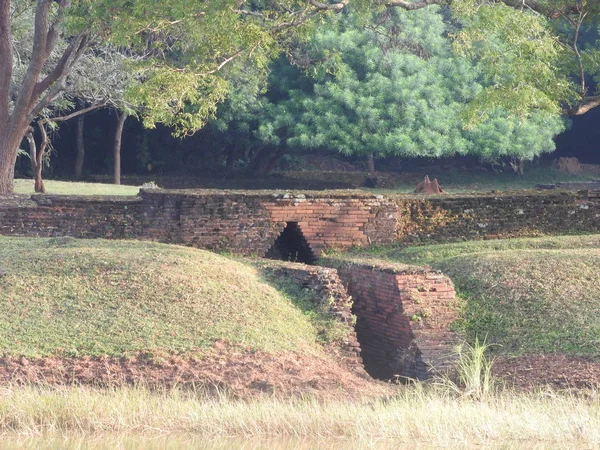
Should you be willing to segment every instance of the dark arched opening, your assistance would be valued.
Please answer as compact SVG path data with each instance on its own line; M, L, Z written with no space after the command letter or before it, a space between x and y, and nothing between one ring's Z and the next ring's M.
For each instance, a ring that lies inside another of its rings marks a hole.
M266 258L310 264L314 263L316 259L301 230L297 222L288 222L282 232L265 255Z

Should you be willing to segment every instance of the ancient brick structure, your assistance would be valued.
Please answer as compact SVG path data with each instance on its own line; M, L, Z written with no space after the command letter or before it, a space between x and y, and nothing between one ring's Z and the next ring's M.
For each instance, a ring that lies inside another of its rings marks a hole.
M482 239L493 239L581 233L600 233L600 199L591 191L577 192L550 192L531 192L507 194L466 195L419 197L396 197L398 208L398 219L397 238L400 243L418 243L451 242Z
M459 341L459 335L451 329L458 316L454 286L444 274L425 268L399 265L375 265L363 262L326 258L324 263L335 267L353 299L353 312L357 317L356 329L362 350L362 355L366 370L374 377L382 379L404 378L427 379L434 373L443 371L450 367L456 355L454 347Z
M344 248L374 244L446 242L468 240L592 232L600 232L600 197L597 192L554 192L423 197L418 195L386 197L361 193L312 193L187 191L144 190L136 197L88 197L41 195L0 199L0 234L28 236L69 236L85 238L143 239L260 256L271 253L290 260L313 260L326 247ZM444 369L456 338L450 326L455 319L454 292L451 283L444 275L422 268L399 266L374 267L365 262L329 262L336 267L354 299L354 313L358 318L356 327L366 369L378 378L392 378L396 375L414 378L427 378L431 369ZM297 282L317 286L316 291L334 299L330 311L347 323L349 319L347 301L336 286L334 273L322 268L307 269L285 268L286 274ZM351 364L357 365L357 340L349 334L343 357Z
M71 236L85 238L134 238L189 245L212 250L224 250L244 254L265 255L276 239L289 223L296 223L316 257L325 246L345 248L355 245L388 244L394 242L396 227L396 203L379 196L360 194L321 194L317 195L270 193L245 193L205 191L162 191L146 190L136 197L90 197L35 195L32 200L0 207L0 234L38 236Z
M357 193L335 193L289 194L277 192L244 193L240 192L143 190L138 197L89 197L38 195L18 201L0 200L0 234L38 236L70 236L86 238L133 238L188 245L214 250L222 250L245 254L265 255L282 232L292 225L301 233L316 258L325 247L344 248L374 244L440 242L582 232L600 232L600 199L592 193L545 192L520 194L424 197L418 196L380 196Z
M337 354L338 358L349 368L360 373L364 373L363 363L361 357L360 345L353 325L354 321L352 313L352 299L347 292L339 277L336 269L288 262L275 262L261 263L262 269L275 276L278 282L284 282L289 281L308 290L314 294L312 301L317 304L322 305L323 309L342 323L347 327L347 333L339 347L333 347L329 350Z

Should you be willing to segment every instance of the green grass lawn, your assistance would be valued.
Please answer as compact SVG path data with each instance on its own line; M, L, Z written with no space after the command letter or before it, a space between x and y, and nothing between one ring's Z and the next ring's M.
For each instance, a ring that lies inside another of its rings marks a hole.
M94 183L57 181L51 180L43 180L48 194L65 195L137 195L140 187L134 186ZM14 179L14 192L20 194L34 194L34 184L33 180L21 179Z
M372 258L399 263L428 265L447 274L453 281L464 302L459 326L471 341L478 337L498 346L494 349L500 353L520 354L531 352L564 352L575 355L597 356L600 345L600 235L481 241L407 248L380 248L358 252L349 256L358 259Z
M530 190L539 184L554 184L560 182L578 182L596 180L598 175L588 174L573 175L563 173L551 168L543 167L533 167L520 177L510 171L496 172L480 170L469 170L457 168L450 170L434 169L427 172L431 179L437 177L445 191L452 194L489 192L495 190L499 191ZM269 187L280 189L292 189L314 188L315 183L322 187L318 189L334 188L340 184L360 186L364 179L364 173L346 172L308 171L304 172L279 172L269 178ZM79 195L137 195L139 186L76 182L44 180L49 194ZM392 189L382 189L355 188L364 191L382 194L395 194L412 193L416 185L426 173L408 171L395 174L385 173L385 177L391 177L396 187ZM205 188L209 187L223 189L232 188L230 181L235 181L235 176L227 180L202 177L196 178L182 177L187 179L185 184L186 188ZM182 176L149 176L123 177L123 182L131 184L140 184L144 181L156 181L160 187L181 186ZM263 190L265 179L249 178L233 184L236 190L242 190L246 187ZM17 179L15 183L15 193L33 194L33 180Z
M177 246L129 241L81 240L70 238L11 238L0 235L0 354L15 356L81 355L102 355L119 356L145 352L160 354L195 352L220 340L246 348L271 352L293 350L320 353L324 323L305 301L290 297L265 282L256 268L206 251Z

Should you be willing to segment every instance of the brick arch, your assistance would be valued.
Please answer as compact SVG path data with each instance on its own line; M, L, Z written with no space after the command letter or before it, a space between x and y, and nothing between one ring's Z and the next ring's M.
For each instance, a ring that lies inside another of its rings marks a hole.
M316 198L308 200L304 198L294 198L287 201L270 202L263 205L270 215L273 221L280 224L284 227L289 223L297 223L308 245L317 259L326 247L338 248L348 248L354 246L367 246L370 242L366 229L369 223L375 216L370 207L366 207L363 200L326 198Z
M306 239L298 222L286 222L284 228L264 256L270 259L277 259L286 261L297 262L308 264L313 264L317 259L315 253Z

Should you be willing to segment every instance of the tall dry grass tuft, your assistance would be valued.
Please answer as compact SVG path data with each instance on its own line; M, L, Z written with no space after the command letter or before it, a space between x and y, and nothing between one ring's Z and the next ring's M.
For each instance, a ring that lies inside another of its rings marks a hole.
M402 387L393 398L373 400L329 401L310 397L291 399L267 397L244 401L231 399L224 395L211 397L201 390L192 391L179 389L154 391L141 387L126 387L110 389L97 389L82 387L53 387L9 386L0 389L0 434L6 437L18 435L27 436L120 433L145 434L180 433L208 439L235 437L243 439L265 439L350 440L354 442L421 443L435 446L460 445L486 445L507 441L544 441L557 446L579 444L583 449L600 445L600 403L583 396L548 394L492 393L481 399L452 395L425 387Z
M451 392L478 399L482 399L493 393L496 383L492 375L493 359L488 358L487 354L490 346L485 340L481 343L477 337L473 345L466 342L461 343L456 349L458 356L455 379L448 374L441 375L434 380L434 384L439 388L445 389Z

